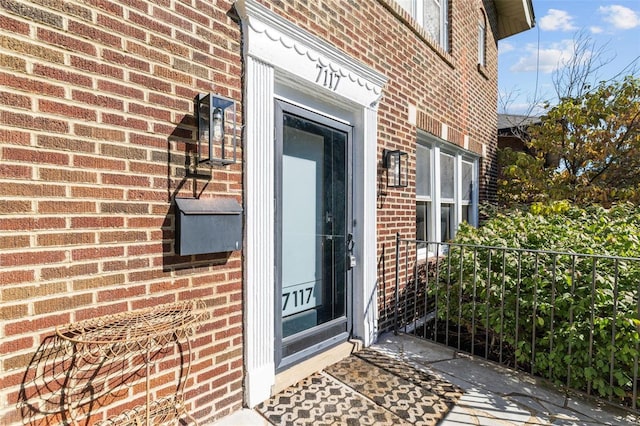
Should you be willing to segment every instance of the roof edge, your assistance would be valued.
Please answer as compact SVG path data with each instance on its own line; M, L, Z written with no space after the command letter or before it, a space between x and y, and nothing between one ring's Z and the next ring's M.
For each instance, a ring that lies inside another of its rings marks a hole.
M498 17L498 39L500 40L524 31L531 29L535 26L535 16L533 6L533 0L494 0L495 5Z

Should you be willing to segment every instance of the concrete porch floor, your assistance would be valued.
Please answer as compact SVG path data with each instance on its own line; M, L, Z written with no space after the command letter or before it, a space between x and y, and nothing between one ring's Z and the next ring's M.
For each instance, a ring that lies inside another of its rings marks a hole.
M640 418L622 409L608 405L583 395L573 394L567 397L560 391L542 380L538 380L529 375L504 368L494 363L455 353L452 349L407 335L387 333L381 336L373 348L389 356L410 364L415 368L438 376L462 389L464 393L454 406L438 424L446 426L479 425L495 426L524 425L640 425ZM247 426L271 424L258 411L245 409L217 422L215 426Z

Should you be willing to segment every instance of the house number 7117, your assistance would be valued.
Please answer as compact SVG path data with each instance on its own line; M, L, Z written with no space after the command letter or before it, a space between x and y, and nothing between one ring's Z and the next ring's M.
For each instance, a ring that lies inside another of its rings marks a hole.
M322 85L327 88L333 91L336 91L341 78L341 76L338 72L330 70L328 66L324 66L320 64L316 64L316 68L318 72L315 82Z

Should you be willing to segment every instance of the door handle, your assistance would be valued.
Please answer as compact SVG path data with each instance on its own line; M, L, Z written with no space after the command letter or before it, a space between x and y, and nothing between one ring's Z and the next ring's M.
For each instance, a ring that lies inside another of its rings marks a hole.
M352 233L348 233L347 235L346 242L346 247L348 252L352 252L355 244L355 242L353 238L353 234Z
M357 266L356 258L353 253L353 248L355 244L352 233L348 233L346 240L347 258L347 267L349 270Z

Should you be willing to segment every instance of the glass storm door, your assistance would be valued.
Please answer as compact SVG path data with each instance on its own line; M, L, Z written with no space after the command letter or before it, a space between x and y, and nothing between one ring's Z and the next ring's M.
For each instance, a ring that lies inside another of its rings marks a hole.
M349 325L349 278L347 257L351 242L350 225L350 143L351 127L328 118L282 102L277 102L276 127L276 159L278 167L276 183L277 204L276 243L277 250L276 299L276 359L280 369L348 337Z

